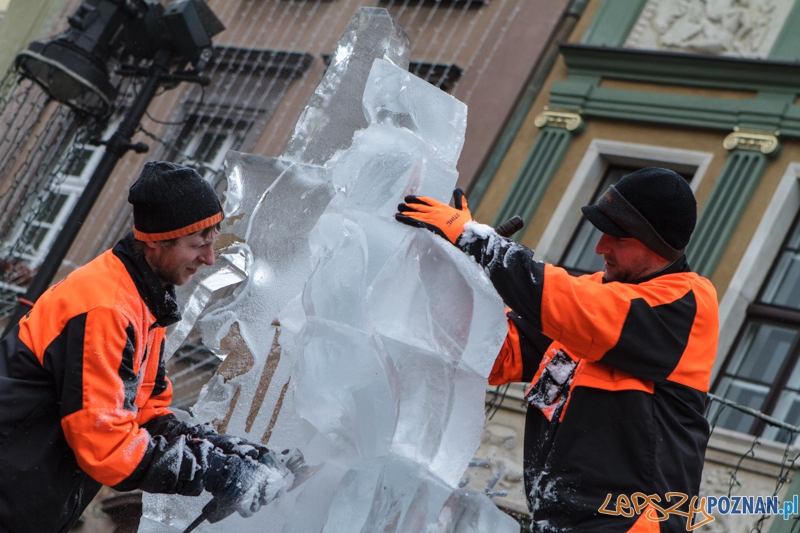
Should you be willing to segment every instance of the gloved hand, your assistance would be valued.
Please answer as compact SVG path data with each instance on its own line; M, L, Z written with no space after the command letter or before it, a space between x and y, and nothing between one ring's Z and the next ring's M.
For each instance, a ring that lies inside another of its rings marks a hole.
M206 488L213 495L213 499L205 506L203 512L209 522L214 523L225 518L234 512L238 512L242 517L249 517L275 498L280 490L284 485L284 477L276 468L271 468L248 457L243 459L235 455L226 455L221 469L213 466L206 475Z
M191 437L196 438L205 439L226 454L232 455L236 455L241 458L250 458L270 466L270 461L264 458L272 456L272 452L266 446L243 439L234 435L220 434L210 425L205 424L191 427L187 432Z
M464 225L472 219L463 190L456 188L453 194L455 208L431 198L411 195L405 197L405 203L398 205L398 213L394 216L398 221L411 226L425 228L447 239L455 245L464 230Z

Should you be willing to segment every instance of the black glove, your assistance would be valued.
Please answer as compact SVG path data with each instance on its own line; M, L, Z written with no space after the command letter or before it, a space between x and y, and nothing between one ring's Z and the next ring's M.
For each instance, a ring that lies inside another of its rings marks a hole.
M248 457L271 466L271 454L268 448L260 444L254 443L233 435L220 434L209 424L189 426L179 420L172 414L154 419L143 426L152 435L161 435L170 440L180 435L184 435L193 439L199 439L206 440L226 454L232 454L243 458Z
M227 455L222 463L218 461L209 461L209 468L204 477L206 489L213 495L213 499L205 506L203 512L209 522L214 523L220 521L234 512L238 512L242 517L249 517L277 496L278 492L283 487L283 477L280 472L265 465L248 458L241 458L236 455ZM277 482L281 486L274 486Z
M472 220L465 196L461 189L456 188L453 194L455 208L431 198L411 195L405 197L405 203L398 204L398 212L395 216L396 220L408 225L427 229L447 239L455 245L464 230L464 225Z
M186 434L194 438L199 438L207 440L226 454L239 456L241 458L250 458L269 466L274 465L271 452L267 447L233 435L223 434L217 433L212 426L205 424L187 428Z

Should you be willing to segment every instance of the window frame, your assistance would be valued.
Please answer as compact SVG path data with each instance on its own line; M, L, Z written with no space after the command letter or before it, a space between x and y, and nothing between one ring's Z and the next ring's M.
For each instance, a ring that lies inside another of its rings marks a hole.
M634 167L661 166L683 173L692 173L693 177L690 183L691 190L696 191L703 179L713 158L713 153L599 139L593 139L590 144L535 249L539 260L556 265L561 260L574 235L583 216L580 208L590 203L597 188L605 175L607 167L611 164Z
M764 269L763 264L773 265L795 220L795 213L800 212L800 163L790 163L779 183L727 288L720 301L719 309L720 321L720 335L716 362L712 371L712 383L716 380L746 318L747 307L761 296L762 287L773 268Z
M223 181L221 176L226 155L229 150L236 150L242 145L251 126L252 122L196 114L189 117L177 143L180 148L178 154L184 154L185 158L178 162L181 164L193 167L215 188ZM224 133L225 136L220 146L209 161L196 158L194 153L199 147L205 135L210 134L218 136Z
M66 173L72 161L62 160L54 179L47 187L45 194L34 203L26 208L26 214L22 216L14 229L2 245L5 250L15 246L25 233L33 227L45 228L45 234L35 248L31 250L26 247L15 251L8 257L25 262L31 271L39 267L46 257L83 192L105 152L104 146L73 141L76 150L86 150L92 152L80 173L76 175ZM62 203L57 212L52 215L52 221L40 220L38 218L41 207L50 197L60 195L66 196L66 200ZM21 294L26 293L27 287L10 282L0 282L0 288ZM76 153L73 149L67 157Z
M711 379L711 390L716 391L726 376L725 372L730 365L750 323L766 323L796 328L796 335L781 366L772 382L759 410L771 416L777 407L795 368L800 362L800 310L759 302L766 290L766 284L777 268L778 257L786 247L793 231L800 223L800 163L790 163L771 199L720 303L720 340ZM762 435L767 428L765 422L756 418L745 435L770 440L770 436ZM763 268L766 263L770 268Z

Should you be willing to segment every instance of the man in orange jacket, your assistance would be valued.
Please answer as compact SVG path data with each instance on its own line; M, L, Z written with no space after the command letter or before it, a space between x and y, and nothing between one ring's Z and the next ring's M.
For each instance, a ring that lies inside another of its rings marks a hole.
M706 519L697 500L709 428L703 413L718 337L717 294L709 281L692 272L683 253L696 224L696 201L686 181L673 171L647 167L625 176L595 204L583 208L583 214L603 233L594 250L605 258L604 271L578 278L555 266L534 261L532 250L498 236L492 228L473 222L462 193L456 190L454 208L428 198L410 196L399 206L398 221L432 230L467 252L483 267L508 307L508 335L488 380L494 385L516 381L529 382L524 457L526 494L535 532L632 532L685 531Z
M186 426L169 409L173 389L166 375L163 350L166 327L181 319L173 287L187 282L200 266L214 264L213 246L223 214L218 197L209 184L194 170L167 162L149 162L130 189L128 200L133 206L134 230L111 249L72 273L41 296L31 310L0 343L0 531L42 533L68 532L103 484L124 491L135 489L158 493L198 495L205 489L222 505L247 517L273 498L282 486L284 469L277 466L267 448L216 432L208 426Z

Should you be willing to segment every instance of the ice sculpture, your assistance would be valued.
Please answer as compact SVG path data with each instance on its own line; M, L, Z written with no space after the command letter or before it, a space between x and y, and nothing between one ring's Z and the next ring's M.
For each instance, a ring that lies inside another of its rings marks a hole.
M172 347L185 337L193 324L200 329L207 346L228 354L220 370L205 388L193 412L196 422L215 421L223 430L276 447L301 447L309 463L323 465L313 477L248 520L233 516L216 525L204 524L198 531L314 533L359 531L446 532L519 531L515 521L498 510L483 493L455 488L480 442L486 378L504 337L505 320L502 303L479 266L449 243L425 231L409 228L391 219L398 202L410 192L447 200L458 177L455 169L466 127L466 106L407 72L408 39L385 9L361 8L351 22L329 70L301 120L284 158L274 159L235 153L228 154L229 185L225 203L226 221L221 242L226 248L217 267L183 291L190 322L173 332ZM206 499L146 495L140 532L179 532L198 514ZM347 108L355 97L359 103L357 120ZM230 295L232 282L245 279Z

